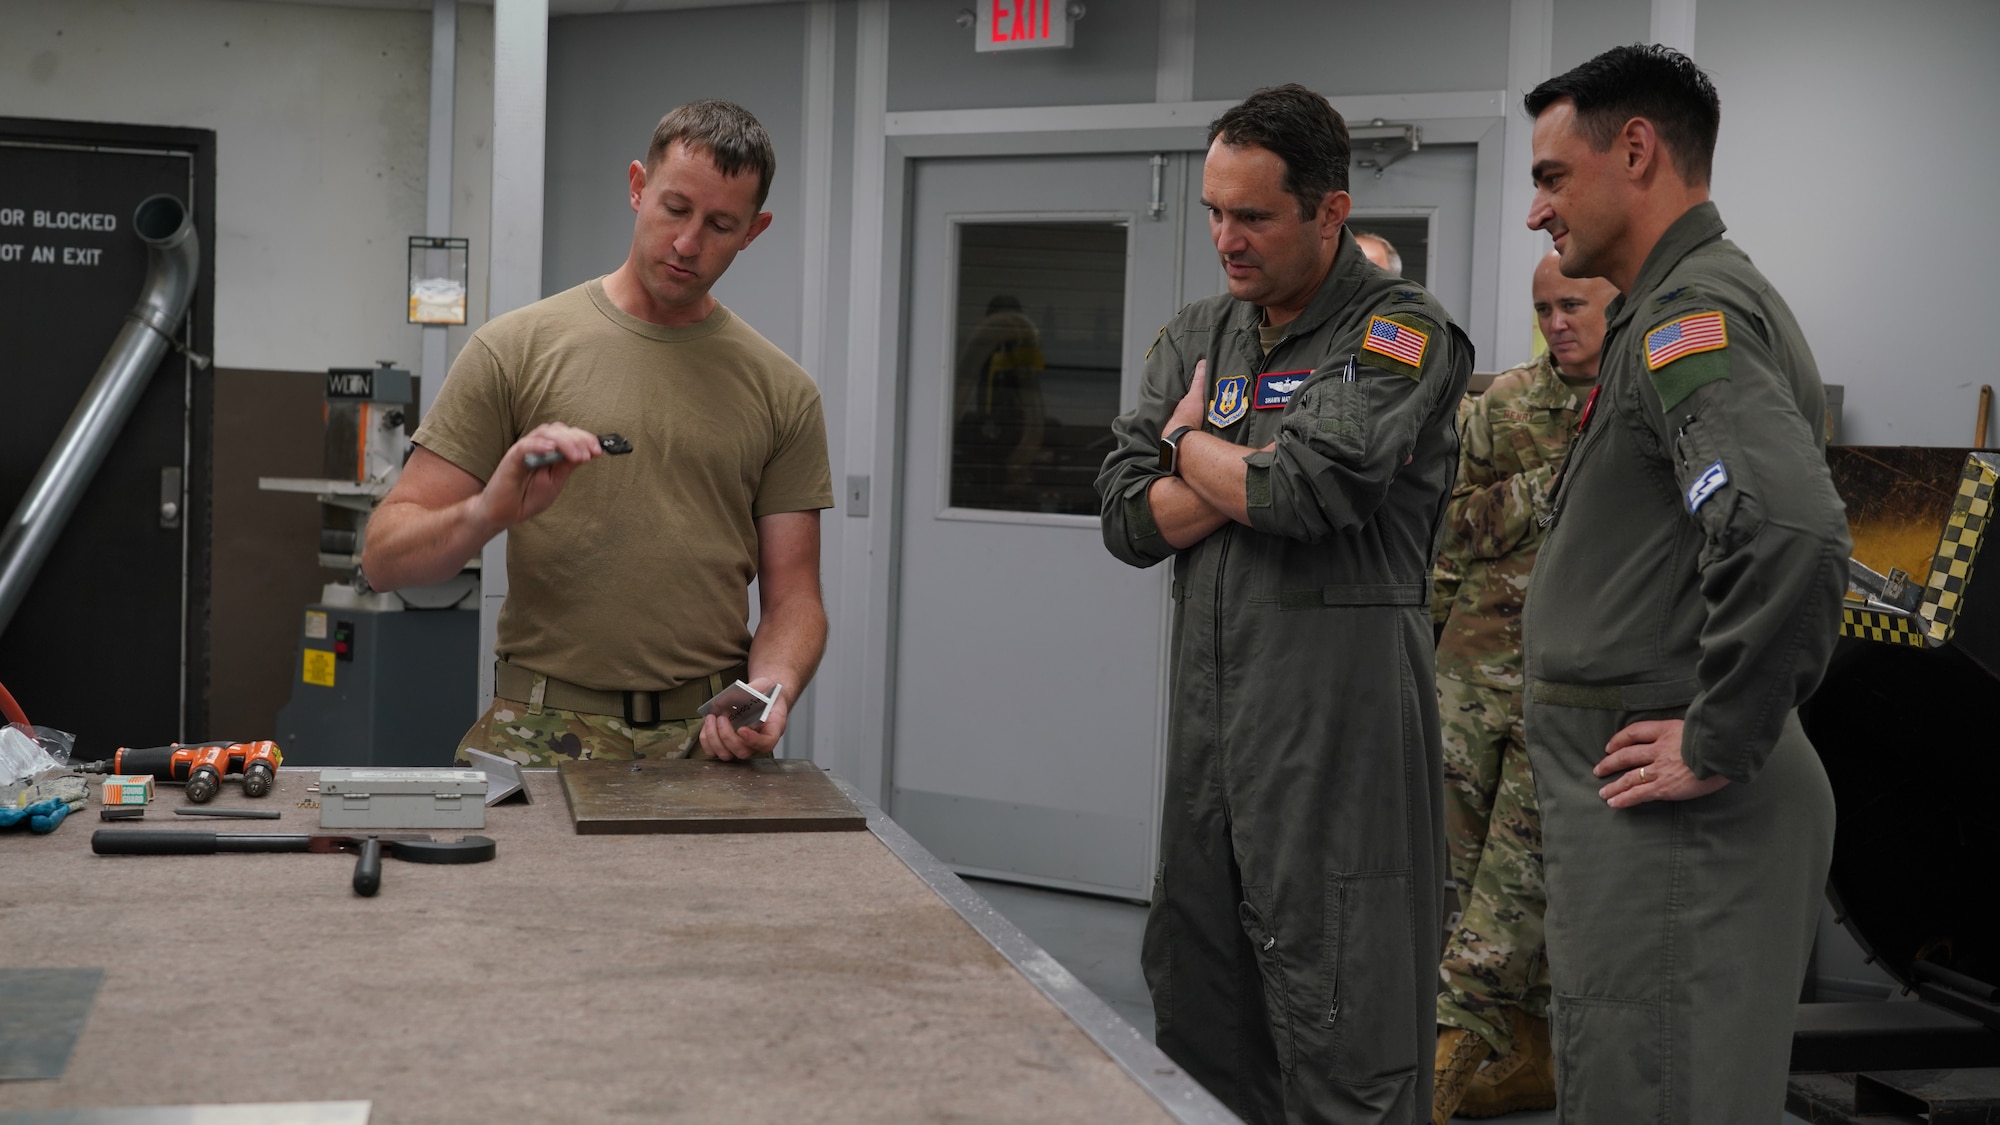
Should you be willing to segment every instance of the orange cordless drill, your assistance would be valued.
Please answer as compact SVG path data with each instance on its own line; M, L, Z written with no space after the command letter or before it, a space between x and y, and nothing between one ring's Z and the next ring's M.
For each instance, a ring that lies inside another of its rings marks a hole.
M162 747L120 748L112 758L78 767L85 772L116 774L150 774L159 781L184 783L190 802L205 803L215 796L225 775L242 774L244 795L257 798L269 794L282 758L278 746L269 740L244 743L216 742L183 745L175 742Z

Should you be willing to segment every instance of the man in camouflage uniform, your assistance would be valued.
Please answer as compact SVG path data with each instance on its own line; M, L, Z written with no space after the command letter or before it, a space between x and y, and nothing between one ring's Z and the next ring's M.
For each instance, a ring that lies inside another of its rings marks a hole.
M440 581L505 531L510 587L498 619L492 703L460 744L538 767L576 759L690 755L736 760L773 753L792 705L817 668L828 628L819 587L819 511L832 505L823 411L809 375L710 295L713 284L773 219L764 209L776 162L767 131L741 106L707 99L674 109L657 126L645 158L626 167L634 227L628 258L612 273L487 322L460 353L414 440L418 448L371 521L361 564L370 584L382 591ZM772 699L757 722L738 729L722 715L699 716L703 702L739 678ZM626 456L608 458L599 433L626 434ZM757 628L748 625L751 582L760 598Z
M1455 1113L1479 1118L1555 1104L1554 1076L1547 1035L1548 978L1542 940L1543 886L1540 826L1522 721L1521 614L1530 571L1542 536L1536 521L1597 376L1607 305L1617 292L1601 279L1567 279L1552 251L1535 270L1532 292L1535 312L1548 348L1534 361L1503 373L1464 413L1458 481L1447 511L1437 585L1444 624L1437 651L1438 695L1443 729L1446 844L1462 908L1441 959L1433 1122L1442 1125Z

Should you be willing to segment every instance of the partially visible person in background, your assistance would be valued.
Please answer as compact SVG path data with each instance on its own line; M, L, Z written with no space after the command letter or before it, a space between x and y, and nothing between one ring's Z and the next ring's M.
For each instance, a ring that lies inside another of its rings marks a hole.
M1432 1121L1444 1125L1454 1113L1479 1118L1555 1105L1555 1078L1547 1028L1548 975L1542 937L1545 904L1540 825L1522 720L1521 613L1552 480L1569 449L1583 405L1595 385L1613 286L1602 280L1563 277L1559 256L1552 250L1533 272L1534 315L1549 348L1532 361L1502 373L1462 416L1458 475L1442 535L1437 588L1453 590L1437 651L1438 696L1444 743L1446 848L1462 911L1447 937L1441 965Z
M1363 254L1378 267L1399 277L1403 275L1403 264L1400 254L1388 240L1379 234L1367 232L1355 232L1354 237Z
M989 300L984 319L967 337L955 371L952 505L962 507L1034 508L1032 468L1043 448L1046 410L1040 380L1045 363L1038 326L1024 312L1019 299L1002 293Z

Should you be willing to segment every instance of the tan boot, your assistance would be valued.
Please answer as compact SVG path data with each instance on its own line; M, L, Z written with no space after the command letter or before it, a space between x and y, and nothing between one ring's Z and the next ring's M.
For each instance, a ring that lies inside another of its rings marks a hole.
M1447 1125L1475 1077L1480 1064L1491 1052L1491 1046L1478 1034L1458 1028L1440 1026L1438 1033L1434 1070L1432 1125Z
M1547 1022L1512 1008L1509 1014L1513 1044L1508 1054L1491 1062L1471 1079L1456 1110L1459 1117L1481 1119L1522 1111L1551 1109L1556 1105L1555 1075Z

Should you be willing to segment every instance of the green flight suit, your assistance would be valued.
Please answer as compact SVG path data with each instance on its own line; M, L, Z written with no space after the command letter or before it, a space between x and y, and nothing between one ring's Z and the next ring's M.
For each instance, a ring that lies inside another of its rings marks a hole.
M1470 370L1471 347L1429 292L1374 268L1345 233L1335 263L1311 302L1266 356L1260 346L1261 309L1221 295L1189 305L1165 328L1150 351L1137 409L1114 423L1115 448L1097 481L1106 546L1135 567L1174 558L1170 725L1161 859L1142 953L1162 1049L1248 1122L1424 1122L1429 1112L1442 880L1439 751L1427 578L1456 459L1454 412ZM1246 447L1248 526L1231 523L1179 553L1160 536L1148 500L1161 428L1205 357L1212 391L1207 431Z
M1793 1021L1831 855L1834 809L1826 777L1794 710L1819 682L1838 634L1850 541L1823 453L1824 394L1812 355L1788 307L1724 232L1716 207L1704 202L1673 223L1646 260L1632 289L1609 306L1598 397L1561 475L1526 603L1527 738L1544 825L1547 945L1555 994L1552 1022L1562 1122L1775 1122L1782 1109ZM1732 783L1708 797L1611 810L1591 770L1616 730L1644 718L1684 718L1681 756L1697 777L1726 776Z

